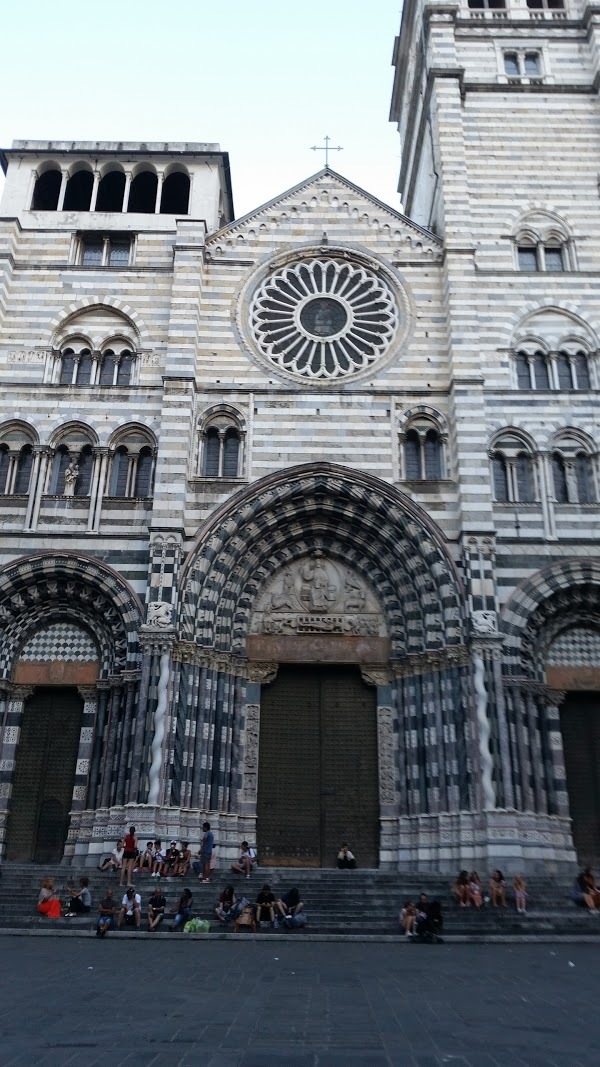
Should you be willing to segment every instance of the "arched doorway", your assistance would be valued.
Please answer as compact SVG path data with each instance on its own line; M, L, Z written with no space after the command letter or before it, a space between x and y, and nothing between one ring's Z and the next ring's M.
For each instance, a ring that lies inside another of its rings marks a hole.
M362 867L377 867L379 843L378 761L375 688L364 683L357 668L307 665L280 667L276 679L262 691L257 816L257 844L262 866L333 866L342 840L348 840Z
M54 863L61 861L68 830L83 709L83 701L76 687L39 687L26 702L16 756L6 840L6 860Z

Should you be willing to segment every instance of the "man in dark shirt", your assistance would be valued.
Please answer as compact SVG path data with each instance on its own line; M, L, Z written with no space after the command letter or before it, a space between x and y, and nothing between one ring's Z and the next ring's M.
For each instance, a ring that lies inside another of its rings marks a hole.
M257 898L255 909L257 928L260 928L260 922L269 920L273 926L276 926L275 913L275 899L270 887L268 884L264 884Z
M166 906L166 898L162 894L159 886L156 886L149 900L148 907L148 931L155 931L163 920Z
M96 932L96 936L101 937L105 936L109 929L114 927L114 918L116 907L113 897L113 893L112 889L107 889L104 897L99 906L99 918L97 922Z

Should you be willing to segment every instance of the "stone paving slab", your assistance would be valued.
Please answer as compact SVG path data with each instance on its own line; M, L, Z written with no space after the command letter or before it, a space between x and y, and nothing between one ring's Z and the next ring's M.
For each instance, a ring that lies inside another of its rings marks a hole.
M104 940L81 938L4 939L0 975L0 1067L38 1064L95 1067L198 1067L409 1067L591 1067L600 1063L600 961L595 945L422 945L346 943L325 946L314 942L237 939L232 943L179 941L162 949L115 936Z

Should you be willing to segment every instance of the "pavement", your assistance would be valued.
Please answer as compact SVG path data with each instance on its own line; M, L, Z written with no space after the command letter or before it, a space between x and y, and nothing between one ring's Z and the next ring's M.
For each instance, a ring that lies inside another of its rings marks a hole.
M3 938L0 949L0 1065L166 1067L397 1067L496 1067L574 1067L600 1064L600 958L595 945L434 945L282 942L251 940L240 934L237 941L173 941L138 942L111 934L106 938Z

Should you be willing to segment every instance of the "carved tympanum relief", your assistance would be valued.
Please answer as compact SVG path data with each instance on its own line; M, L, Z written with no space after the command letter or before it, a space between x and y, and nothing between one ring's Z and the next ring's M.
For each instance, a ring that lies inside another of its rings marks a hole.
M377 600L362 578L346 565L328 559L319 549L312 554L285 567L266 583L257 600L251 623L251 632L267 634L304 634L327 633L369 636L386 636L386 631L383 613Z

